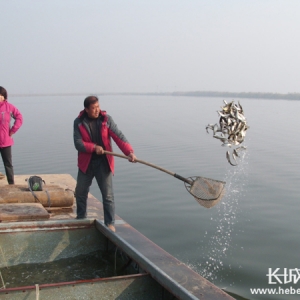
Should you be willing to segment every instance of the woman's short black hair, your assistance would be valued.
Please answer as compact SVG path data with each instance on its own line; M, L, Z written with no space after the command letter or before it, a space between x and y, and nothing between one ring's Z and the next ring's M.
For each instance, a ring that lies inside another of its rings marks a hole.
M85 108L89 108L90 105L95 103L98 102L98 98L95 96L89 96L85 98L84 102L84 106Z
M5 98L3 99L7 99L7 93L6 89L1 86L0 87L0 95L1 95Z

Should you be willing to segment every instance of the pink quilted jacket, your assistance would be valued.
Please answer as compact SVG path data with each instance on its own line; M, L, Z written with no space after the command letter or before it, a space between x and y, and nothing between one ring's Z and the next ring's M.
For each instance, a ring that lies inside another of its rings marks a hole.
M13 138L10 135L10 133L16 133L17 131L21 126L23 122L23 118L22 115L18 109L13 105L5 100L1 102L0 103L0 148L11 146L14 144ZM12 127L10 127L11 116L14 120L14 123Z

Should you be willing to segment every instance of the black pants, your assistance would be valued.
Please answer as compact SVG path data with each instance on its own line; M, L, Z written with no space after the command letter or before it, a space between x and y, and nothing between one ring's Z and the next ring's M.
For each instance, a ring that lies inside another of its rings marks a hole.
M12 155L11 146L7 147L1 148L0 149L1 154L5 169L8 184L14 184L14 174L12 162Z

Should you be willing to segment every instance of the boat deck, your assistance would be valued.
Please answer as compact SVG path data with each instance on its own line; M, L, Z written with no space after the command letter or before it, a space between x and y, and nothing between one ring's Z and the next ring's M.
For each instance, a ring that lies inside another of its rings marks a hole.
M116 230L116 234L106 227L103 222L103 212L102 203L89 193L88 200L88 212L87 219L80 220L76 220L76 203L72 208L54 209L47 209L51 217L47 220L41 221L52 225L54 220L57 227L58 223L65 224L75 224L79 226L84 226L93 222L99 231L118 247L124 251L128 256L145 270L154 279L178 299L203 299L207 300L230 299L235 299L195 272L183 263L158 246L135 229L117 215L115 224ZM45 189L48 183L58 185L66 189L75 190L76 181L70 174L36 174L46 181ZM31 175L15 175L15 185L22 185L26 184L25 179ZM1 226L3 231L5 226L8 229L13 229L17 222L8 222L2 221ZM0 187L7 184L5 179L0 181ZM34 220L29 220L28 222L34 222ZM33 225L28 223L28 227ZM26 221L21 223L26 224Z

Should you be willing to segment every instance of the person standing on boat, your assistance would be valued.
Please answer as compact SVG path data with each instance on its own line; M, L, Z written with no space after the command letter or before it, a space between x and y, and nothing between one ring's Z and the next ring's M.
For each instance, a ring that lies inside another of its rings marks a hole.
M88 96L84 101L84 109L80 112L78 117L74 121L74 145L78 152L78 167L77 184L75 189L75 193L77 208L77 219L81 219L86 218L88 191L95 176L102 195L104 215L104 222L106 226L115 232L114 221L115 223L115 209L114 196L112 182L112 178L114 171L114 157L111 155L103 155L103 150L112 151L111 137L121 150L128 158L129 162L135 162L136 157L134 153L133 149L122 132L118 128L111 116L104 111L100 109L98 98L95 96Z
M6 89L0 86L0 150L7 178L8 184L14 184L14 172L12 162L12 154L11 147L14 143L12 135L16 133L23 123L23 119L22 115L18 109L13 105L7 101L7 93ZM11 118L12 116L15 120L12 127L10 126Z

